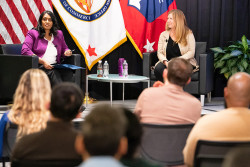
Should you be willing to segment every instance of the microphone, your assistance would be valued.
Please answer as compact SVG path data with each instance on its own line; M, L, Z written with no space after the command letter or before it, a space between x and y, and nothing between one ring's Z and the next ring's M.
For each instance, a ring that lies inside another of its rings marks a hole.
M166 39L166 42L168 42L168 39Z
M56 47L57 49L57 45L53 45Z

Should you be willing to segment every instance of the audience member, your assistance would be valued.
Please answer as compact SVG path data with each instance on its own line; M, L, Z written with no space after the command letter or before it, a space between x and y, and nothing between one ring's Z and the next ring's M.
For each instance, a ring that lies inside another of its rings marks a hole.
M184 159L185 163L189 166L193 166L194 156L196 145L198 140L203 139L201 140L234 141L250 141L250 129L249 131L250 123L250 112L249 108L250 100L250 75L246 73L240 72L230 77L227 84L227 87L224 88L224 93L225 103L226 109L212 114L207 115L201 118L196 124L190 133L185 147L183 152L184 154Z
M9 120L14 123L18 125L17 141L22 137L22 136L36 132L46 128L46 123L49 117L49 112L45 105L50 104L51 90L50 82L47 76L42 70L35 69L28 70L22 75L14 95L14 102L12 107L8 115Z
M47 123L47 128L43 131L35 133L25 136L18 141L14 147L12 156L13 160L68 160L81 160L81 156L75 151L75 141L77 134L73 127L72 121L77 115L82 104L83 100L83 94L80 88L74 84L65 82L59 84L54 87L52 92L50 108L51 114L50 119Z
M148 88L143 91L139 97L135 108L135 112L139 117L141 122L146 123L169 124L177 124L194 123L200 118L201 112L201 105L199 101L194 97L188 93L183 90L183 87L189 83L191 79L192 70L192 66L187 60L180 58L173 58L168 64L168 69L164 69L164 78L166 82L164 86Z
M128 141L128 149L126 154L122 157L121 162L125 165L131 167L160 167L157 165L155 165L148 162L140 158L139 159L138 149L141 142L142 135L143 131L142 127L136 115L134 114L129 110L125 108L123 108L123 111L125 116L127 120L126 136Z
M85 118L82 129L82 133L77 137L76 142L76 148L81 155L84 161L79 167L98 167L102 166L113 167L124 167L118 160L127 152L127 140L125 136L126 120L121 109L111 107L110 105L99 105L94 108Z

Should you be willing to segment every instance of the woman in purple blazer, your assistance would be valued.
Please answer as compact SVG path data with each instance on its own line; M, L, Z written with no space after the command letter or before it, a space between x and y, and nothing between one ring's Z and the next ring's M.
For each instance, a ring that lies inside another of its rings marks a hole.
M28 31L24 42L22 48L21 55L37 55L39 58L39 64L40 64L39 68L43 70L48 76L50 80L52 86L60 82L65 81L72 81L73 71L69 69L54 69L53 66L55 64L60 64L63 57L72 55L72 51L68 48L65 42L63 34L61 30L59 30L56 18L54 14L50 11L44 11L39 18L37 27L34 28Z

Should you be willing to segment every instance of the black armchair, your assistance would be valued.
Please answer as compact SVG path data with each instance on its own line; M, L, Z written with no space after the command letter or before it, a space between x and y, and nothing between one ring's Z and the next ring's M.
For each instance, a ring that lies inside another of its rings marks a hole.
M0 84L0 104L5 104L12 101L13 96L21 75L27 70L31 68L38 68L38 62L39 60L37 56L27 56L21 55L21 52L22 44L4 44L0 45L0 79L1 77ZM81 61L80 63L81 55L79 54L73 54L72 56L68 57L67 56L63 62L63 63L72 64L77 66L81 66ZM81 71L79 68L78 70L74 70L73 80L76 84L80 86Z
M193 73L190 83L184 87L184 90L192 94L195 94L200 95L201 103L203 107L204 105L205 96L207 93L208 101L212 100L211 99L211 92L213 89L213 73L214 69L213 62L213 55L211 54L207 54L206 51L206 42L196 42L196 46L195 57L200 68L201 69L197 72ZM144 53L143 56L143 75L146 76L150 78L150 85L152 86L156 79L154 72L151 67L154 66L157 61L158 61L157 52L152 52L150 53Z

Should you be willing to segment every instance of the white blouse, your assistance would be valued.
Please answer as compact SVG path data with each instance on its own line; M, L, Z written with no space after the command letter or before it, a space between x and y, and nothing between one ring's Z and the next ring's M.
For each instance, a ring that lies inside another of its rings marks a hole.
M57 50L55 46L52 42L54 39L53 33L51 39L52 40L47 40L44 36L44 39L48 41L47 49L46 49L45 53L42 58L42 59L50 64L54 64L57 63L56 60L57 54Z

